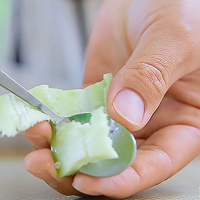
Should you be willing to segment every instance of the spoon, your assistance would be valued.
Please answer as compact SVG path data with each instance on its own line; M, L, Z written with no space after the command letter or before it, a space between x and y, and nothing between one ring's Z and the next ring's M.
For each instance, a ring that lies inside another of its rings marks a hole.
M127 168L132 162L134 160L136 153L136 141L132 134L124 127L113 120L109 117L109 121L110 131L109 136L113 142L113 147L118 154L118 158L114 159L102 160L95 163L90 163L80 168L79 172L98 177L105 177L117 175ZM49 108L41 101L33 95L27 90L4 72L0 69L0 86L1 86L12 93L28 103L32 106L38 109L49 116L50 116L52 122L56 125L63 121L63 120L67 122L73 121L77 121L83 123L90 122L91 113L83 113L71 116L65 117L58 115Z

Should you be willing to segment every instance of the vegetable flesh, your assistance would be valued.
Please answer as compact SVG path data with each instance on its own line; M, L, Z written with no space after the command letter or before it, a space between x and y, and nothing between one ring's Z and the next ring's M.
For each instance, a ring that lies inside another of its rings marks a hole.
M109 137L109 129L107 115L103 111L103 107L100 108L92 112L91 122L89 123L82 124L78 122L74 122L68 123L64 122L55 127L56 131L51 144L52 148L52 152L54 159L60 167L57 167L59 177L63 177L63 176L75 174L83 165L100 161L100 160L118 158L118 156L112 146L112 141Z
M45 85L39 86L32 89L31 93L37 97L58 114L64 116L70 116L76 114L87 112L92 112L91 122L83 124L76 122L66 123L62 123L56 126L52 125L52 129L54 130L51 146L52 154L55 161L58 174L61 177L74 174L84 165L90 162L92 163L100 161L100 160L117 158L118 156L112 146L112 141L109 137L109 130L108 119L105 106L109 84L112 78L112 74L106 74L101 82L99 82L84 89L69 90L65 91L63 90L50 88ZM50 120L49 116L35 109L17 97L11 94L8 94L0 96L0 106L1 110L0 117L0 129L3 135L14 136L18 133L26 130L38 122L46 120Z
M10 137L14 136L18 133L24 131L38 122L51 119L46 115L45 114L34 109L29 105L17 97L12 94L8 94L0 96L0 131L2 136L6 135L6 136Z

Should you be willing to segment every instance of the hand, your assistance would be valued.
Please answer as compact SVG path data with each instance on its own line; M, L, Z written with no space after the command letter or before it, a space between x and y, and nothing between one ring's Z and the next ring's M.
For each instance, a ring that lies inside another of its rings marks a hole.
M111 197L124 198L157 184L171 177L196 157L200 152L200 109L199 89L200 81L200 39L199 35L200 29L200 4L198 0L164 1L154 0L150 1L130 0L109 0L104 3L91 34L86 55L86 68L84 80L85 86L101 80L104 73L113 72L114 78L109 89L107 103L108 112L112 118L132 131L137 140L138 150L136 158L130 167L118 176L107 178L97 178L78 173L75 177L56 178L55 169L49 148L43 149L49 146L47 142L51 140L51 131L48 123L41 123L25 133L34 146L38 149L30 154L25 158L25 164L28 170L36 176L44 180L58 191L65 194L78 194L77 190L83 193L91 195L105 195ZM37 133L39 139L32 138Z

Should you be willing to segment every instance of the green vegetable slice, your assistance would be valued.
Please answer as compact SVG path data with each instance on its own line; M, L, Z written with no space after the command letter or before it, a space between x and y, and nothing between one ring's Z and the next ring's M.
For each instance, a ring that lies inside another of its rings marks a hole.
M50 88L46 85L42 85L31 89L31 93L37 97L58 114L64 116L69 116L90 111L92 115L90 122L83 124L76 122L66 123L62 123L56 126L51 123L53 134L51 145L52 156L53 156L59 177L76 174L79 171L97 176L104 176L101 172L105 171L109 175L111 169L116 174L121 173L120 169L125 169L130 163L136 150L136 146L133 136L122 126L116 123L113 124L114 129L113 134L109 135L112 121L108 116L106 108L107 91L112 78L112 74L105 74L102 81L83 89L69 90L66 91L59 89ZM6 135L10 137L29 128L38 122L46 120L50 120L49 116L35 109L17 97L11 94L8 94L0 96L0 106L1 110L0 115L0 129L3 136ZM126 147L128 150L125 154L123 150ZM121 136L126 140L120 141ZM112 147L112 141L114 141L114 145Z

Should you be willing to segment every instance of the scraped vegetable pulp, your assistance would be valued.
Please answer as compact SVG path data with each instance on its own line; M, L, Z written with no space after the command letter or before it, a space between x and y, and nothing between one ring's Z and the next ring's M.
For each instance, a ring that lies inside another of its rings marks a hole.
M83 166L89 163L94 163L101 160L118 158L118 155L112 145L112 141L109 136L110 129L109 125L109 121L106 109L106 100L108 88L112 78L112 74L105 74L102 81L83 89L69 90L54 89L44 85L38 86L30 90L32 94L45 103L49 107L58 114L64 116L70 116L76 114L87 112L91 112L92 114L90 122L83 124L73 121L69 123L64 122L55 126L51 121L53 133L51 148L52 153L59 176L61 177L74 174ZM38 122L46 120L50 120L49 116L39 111L12 94L8 94L0 96L0 128L2 136L6 135L10 137L29 128Z

